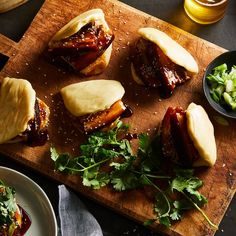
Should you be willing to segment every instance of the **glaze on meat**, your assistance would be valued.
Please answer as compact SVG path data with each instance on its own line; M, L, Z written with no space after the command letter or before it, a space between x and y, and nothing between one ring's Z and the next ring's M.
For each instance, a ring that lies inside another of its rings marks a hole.
M161 131L161 138L162 150L164 157L171 160L176 163L186 166L191 166L195 160L199 158L198 153L194 146L192 141L189 136L187 129L186 112L180 107L173 108L169 107L166 113L162 122Z
M49 49L54 55L60 57L75 69L75 70L80 71L85 68L92 63L105 52L105 50L109 47L112 42L114 38L114 33L110 30L105 31L102 25L98 25L96 21L92 21L84 26L76 33L66 38L53 42Z
M31 146L40 146L45 144L49 138L47 127L49 116L48 112L49 112L47 107L45 103L38 99L36 99L35 104L35 114L34 119L33 119L29 121L27 130L23 133L23 136L25 136L25 140L28 145Z
M164 97L168 97L171 96L176 86L181 84L185 82L189 78L185 69L171 61L156 44L146 39L140 38L137 42L133 50L132 55L133 53L132 61L136 72L138 76L143 82L146 85L150 87L161 87L162 92Z
M78 128L83 132L87 134L110 124L115 121L118 117L128 117L132 115L132 111L130 107L127 106L120 100L116 102L109 108L104 110L77 118L76 117L77 122L75 122L77 128Z

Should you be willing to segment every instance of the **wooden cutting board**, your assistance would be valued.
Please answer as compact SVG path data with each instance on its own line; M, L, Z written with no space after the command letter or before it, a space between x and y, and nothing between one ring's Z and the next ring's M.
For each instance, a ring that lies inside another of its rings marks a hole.
M236 140L236 122L228 119L229 126L222 126L215 121L214 117L218 116L207 103L202 90L202 76L206 67L210 61L226 50L181 30L163 21L114 0L46 0L44 4L20 42L16 43L1 35L0 40L0 52L10 57L8 62L0 73L1 78L6 76L23 78L29 80L37 92L37 96L46 102L50 107L51 111L49 133L50 131L50 140L44 147L28 147L22 144L8 144L0 146L0 152L46 175L67 185L85 195L120 213L140 222L153 217L152 205L150 200L143 191L132 191L118 194L109 188L105 188L96 191L83 187L79 176L68 176L60 174L54 172L48 149L52 144L61 151L68 151L73 154L78 153L79 145L86 138L76 131L66 113L60 96L58 92L63 86L84 80L74 73L66 71L52 64L47 54L47 45L52 36L65 24L78 14L93 8L101 8L105 13L107 22L114 31L115 35L111 60L109 66L103 74L87 79L112 79L121 81L126 91L124 101L134 109L134 115L126 120L132 127L131 131L155 133L166 111L169 106L181 106L185 109L191 101L202 105L206 110L214 125L218 152L218 160L213 168L202 170L199 177L203 179L205 184L200 191L207 196L209 202L204 209L207 214L215 223L219 224L235 192L236 184L236 150L235 146ZM129 48L138 37L137 29L146 26L156 27L168 34L187 49L197 59L200 69L199 74L193 79L182 86L178 87L171 98L162 100L155 89L146 89L135 84L131 79L129 55ZM211 235L215 233L203 219L197 211L192 211L186 215L181 222L174 225L169 230L155 224L154 229L170 235L205 235Z

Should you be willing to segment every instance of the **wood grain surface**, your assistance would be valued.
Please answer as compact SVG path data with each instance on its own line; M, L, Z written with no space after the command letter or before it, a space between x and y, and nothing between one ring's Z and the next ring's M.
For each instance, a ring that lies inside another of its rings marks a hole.
M47 0L18 44L0 35L0 52L10 57L0 74L1 79L6 76L22 78L29 80L37 92L37 96L48 104L51 110L49 131L50 135L50 141L42 147L28 147L22 144L5 144L0 146L0 152L44 174L69 186L75 190L103 204L108 207L141 223L147 219L153 218L152 203L145 191L138 190L122 193L115 192L109 188L104 188L100 190L91 190L82 186L79 176L67 176L54 172L48 149L52 143L59 151L67 151L73 154L78 153L80 143L86 138L75 129L65 109L61 98L58 92L63 86L76 82L94 79L112 79L121 81L126 90L124 101L134 109L134 115L125 121L132 125L131 131L144 132L154 135L166 111L169 106L181 106L186 109L190 102L201 104L206 110L214 126L218 153L218 160L213 168L204 168L199 171L199 177L205 181L201 191L210 200L204 210L215 223L219 224L235 192L236 184L236 163L235 158L236 148L234 144L236 140L236 122L228 119L229 126L222 126L216 122L215 117L219 116L208 104L204 96L202 88L202 77L204 70L211 60L226 50L194 36L156 18L114 0ZM131 80L129 53L130 46L138 39L137 29L144 26L155 27L165 32L187 49L196 59L200 68L199 74L182 86L177 88L170 99L161 99L157 90L153 89L147 89L136 84ZM101 8L105 13L107 22L115 33L112 56L109 66L104 73L98 76L87 78L82 78L77 74L54 65L47 52L47 45L52 36L66 23L79 14L93 8ZM169 230L157 224L153 226L156 230L169 235L183 235L200 236L211 235L215 233L197 211L188 212L181 222L173 225Z

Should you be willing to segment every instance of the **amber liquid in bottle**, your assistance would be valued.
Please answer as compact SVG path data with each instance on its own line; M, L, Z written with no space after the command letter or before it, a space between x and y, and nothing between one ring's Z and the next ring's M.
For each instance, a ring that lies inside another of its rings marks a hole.
M209 24L214 23L218 21L223 18L224 15L227 7L228 1L229 0L185 0L184 3L184 7L185 11L190 18L194 21L201 24Z

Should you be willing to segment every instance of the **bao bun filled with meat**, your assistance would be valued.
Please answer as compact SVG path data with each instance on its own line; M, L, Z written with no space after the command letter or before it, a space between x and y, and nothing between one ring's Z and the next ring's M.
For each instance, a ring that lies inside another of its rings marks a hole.
M125 111L127 116L127 107L121 100L125 92L123 87L120 82L113 80L92 80L90 81L82 82L69 85L61 89L61 93L65 106L70 113L79 121L74 124L78 124L78 128L84 132L88 133L100 128L106 126L110 124L125 113Z
M105 19L104 12L100 9L92 9L81 14L73 19L56 33L53 37L49 43L48 47L50 52L56 57L60 58L68 64L75 70L87 76L94 75L98 74L104 71L108 64L110 59L112 48L112 42L114 39L114 35L112 31L109 27Z
M163 32L159 30L152 28L140 28L138 31L141 37L137 42L132 52L132 57L131 70L133 79L139 84L144 85L151 87L161 87L164 96L166 97L170 96L173 92L174 88L178 85L183 84L187 80L191 78L194 74L198 73L198 67L197 63L190 53L173 39Z
M217 153L215 138L214 133L214 128L206 112L202 106L191 103L185 112L182 107L169 107L166 113L162 122L161 129L161 136L162 150L164 157L180 164L187 166L192 166L196 167L201 166L212 166L216 163Z
M36 92L32 87L29 81L23 79L19 79L6 77L1 81L0 96L0 144L4 143L25 141L30 144L41 145L47 140L48 136L46 128L48 124L49 120L49 114L50 112L48 107L43 101L36 97Z

